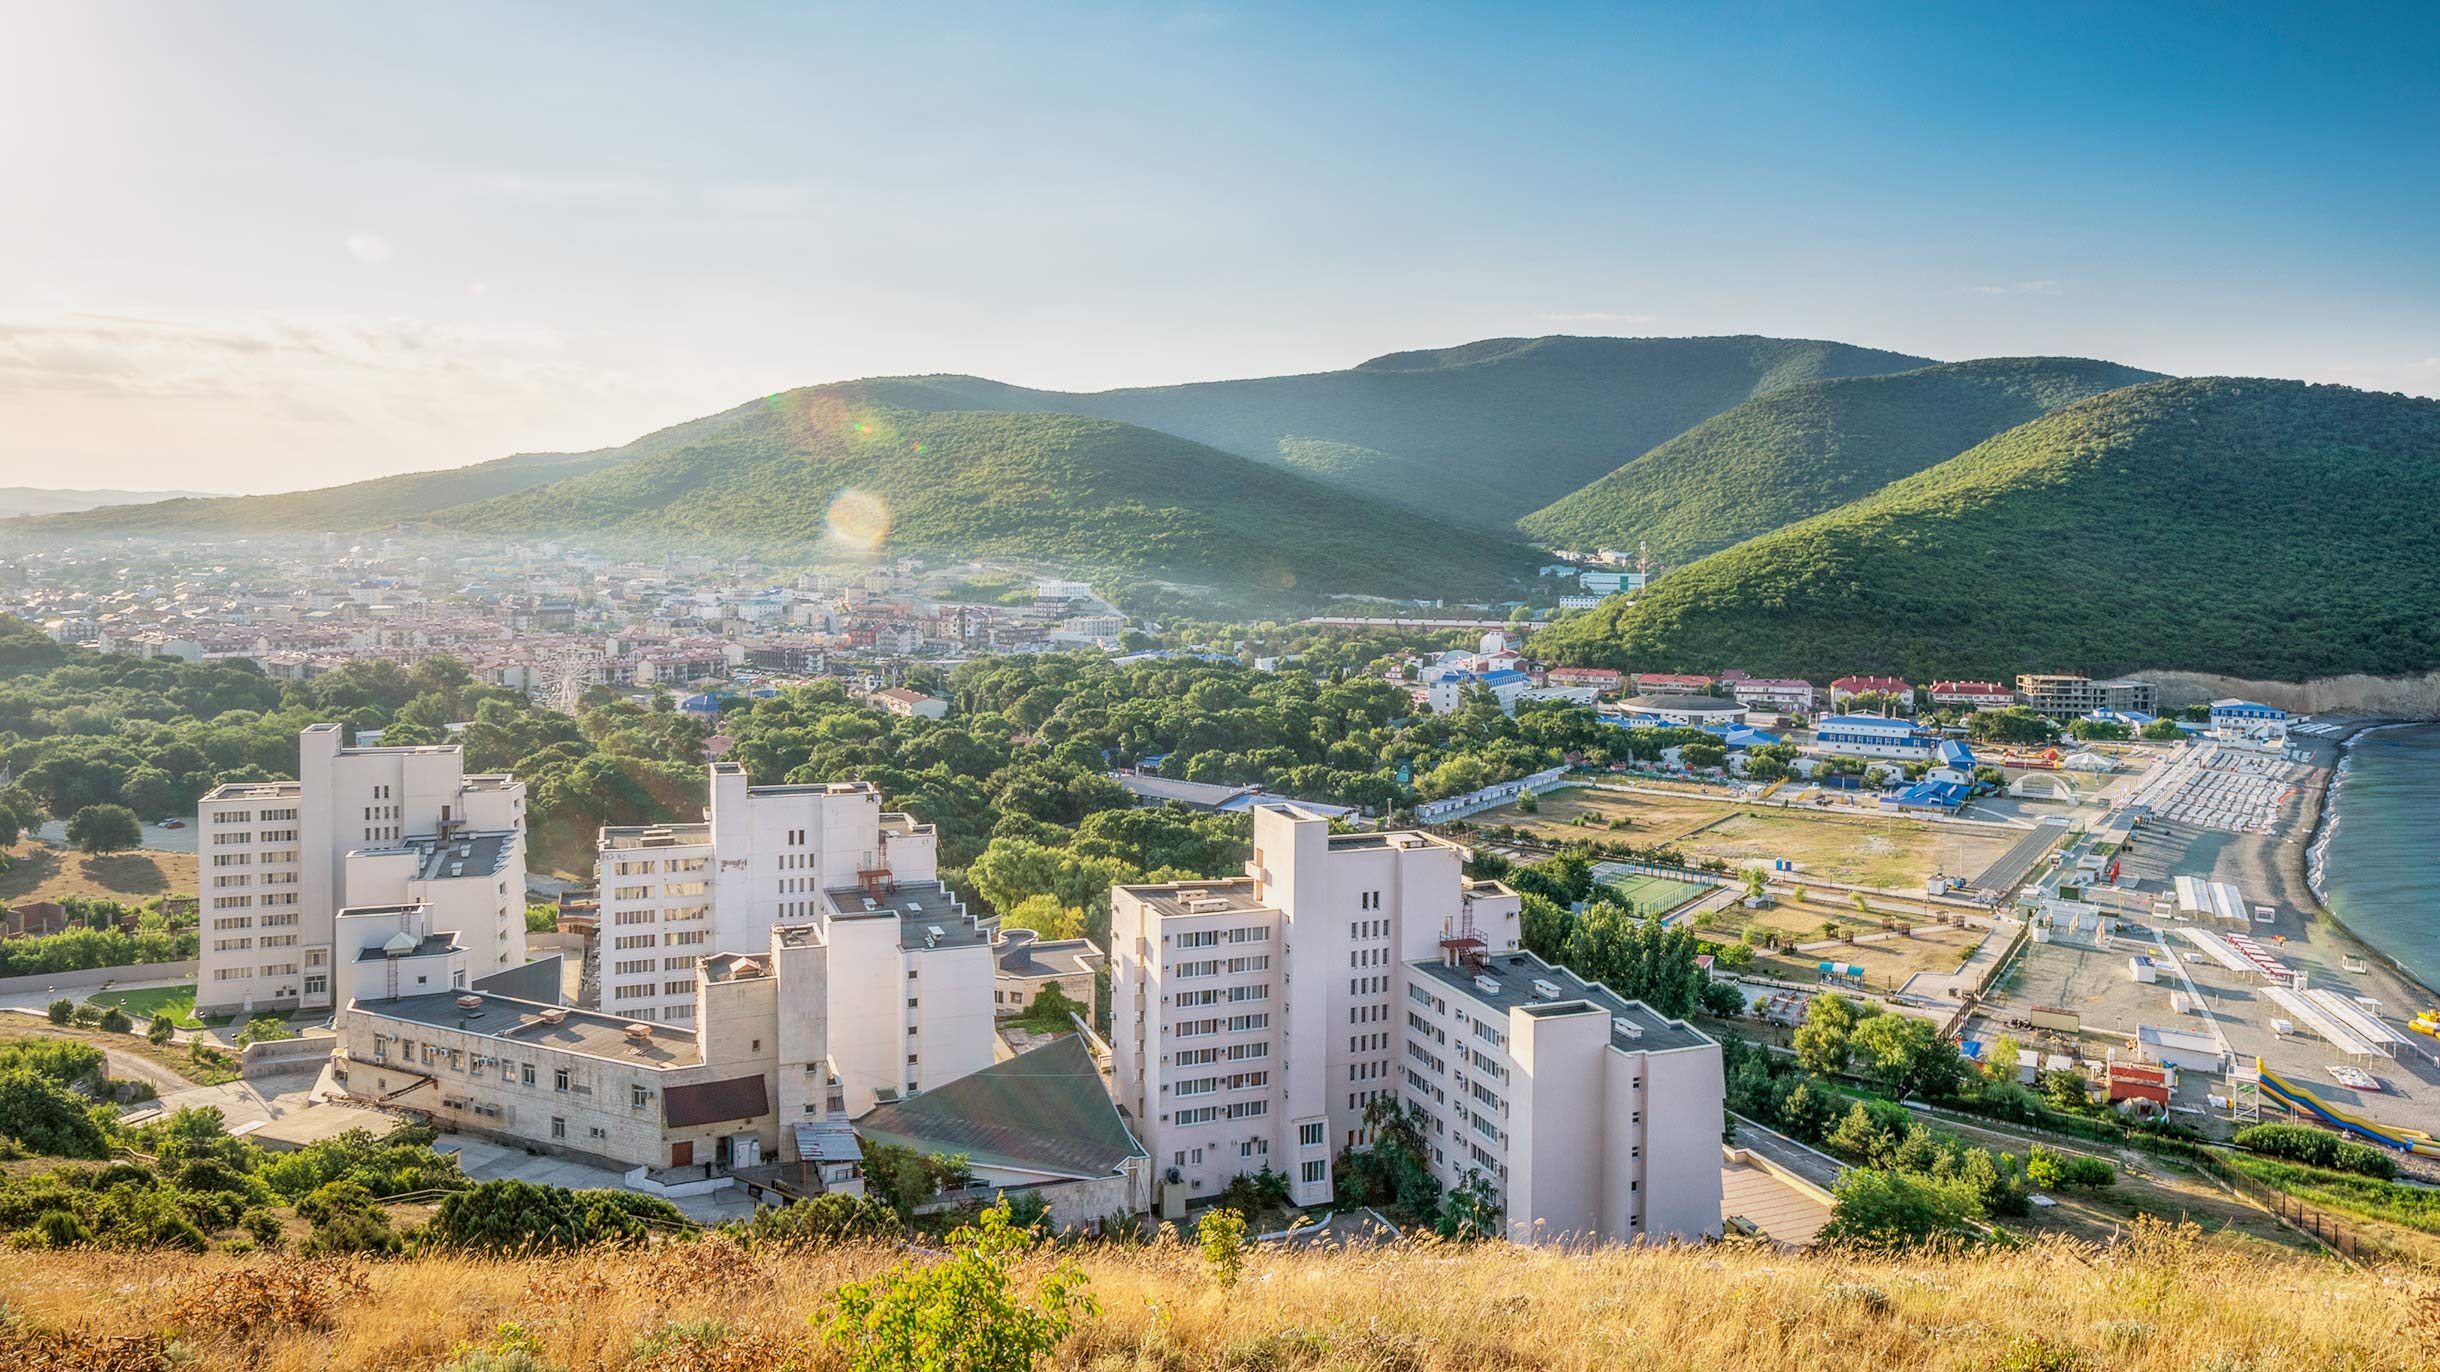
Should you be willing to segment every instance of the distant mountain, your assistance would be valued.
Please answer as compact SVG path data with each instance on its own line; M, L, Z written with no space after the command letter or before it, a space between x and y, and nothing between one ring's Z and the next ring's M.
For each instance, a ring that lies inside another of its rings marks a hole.
M374 529L419 519L437 511L603 469L681 444L716 435L752 416L760 401L659 430L620 447L577 453L521 454L465 467L396 475L331 487L268 495L175 498L144 505L117 506L47 519L31 528L43 533L195 534L199 535L340 532Z
M1912 370L1933 360L1833 342L1755 337L1623 339L1556 336L1489 340L1453 348L1390 354L1343 371L1084 393L1043 391L957 375L879 378L866 383L874 400L910 409L988 409L1089 414L1175 434L1225 451L1300 470L1329 484L1481 527L1501 529L1710 417L1780 388L1817 380Z
M1678 564L1859 499L1894 480L1934 466L2007 429L2101 392L2160 379L2160 374L2105 362L2070 358L2001 358L1954 363L1888 375L1816 381L1781 388L1709 419L1520 521L1521 529L1550 547L1634 549L1642 542L1661 562Z
M1130 580L1212 584L1233 589L1401 594L1492 593L1530 572L1533 551L1515 539L1469 531L1190 441L1109 420L1065 414L912 410L872 403L873 388L852 384L795 390L759 403L733 425L662 452L431 515L433 526L487 537L556 534L657 546L743 548L808 554L851 550L874 539L888 551L1035 559Z
M100 508L142 504L182 498L202 498L204 493L181 491L132 491L128 490L16 487L0 487L0 518L62 514Z
M1823 676L1849 671L1987 678L2040 669L2111 673L2153 666L2291 681L2344 673L2399 674L2440 668L2440 489L2440 401L2282 380L2172 379L2109 392L2032 421L1859 501L1714 554L1666 575L1632 605L1618 597L1537 634L1535 646L1558 660L1673 671L1737 666L1757 673Z

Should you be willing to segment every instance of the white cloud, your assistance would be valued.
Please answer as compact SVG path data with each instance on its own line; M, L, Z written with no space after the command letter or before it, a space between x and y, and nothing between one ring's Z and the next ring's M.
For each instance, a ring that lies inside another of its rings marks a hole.
M388 263L393 255L392 245L387 239L379 235L367 233L349 235L344 242L349 253L360 261L370 265L383 265Z
M2009 283L1975 285L1968 288L1970 293L1988 296L2031 295L2057 295L2061 293L2059 283L2051 280L2031 280Z

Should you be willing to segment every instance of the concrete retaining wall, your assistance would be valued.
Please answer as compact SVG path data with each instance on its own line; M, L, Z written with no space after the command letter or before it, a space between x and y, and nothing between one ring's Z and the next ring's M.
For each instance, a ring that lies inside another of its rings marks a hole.
M194 978L198 969L198 960L191 960L0 977L0 994L56 988L64 992L98 987L111 982L152 983Z
M296 1070L328 1060L339 1042L334 1035L318 1035L295 1039L253 1043L244 1048L241 1055L241 1075L251 1077Z

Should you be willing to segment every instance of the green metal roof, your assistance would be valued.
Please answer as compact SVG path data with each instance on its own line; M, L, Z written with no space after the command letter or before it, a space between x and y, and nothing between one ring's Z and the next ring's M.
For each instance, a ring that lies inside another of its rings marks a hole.
M859 1137L936 1154L964 1154L971 1164L1086 1178L1111 1175L1130 1158L1147 1156L1106 1092L1098 1070L1081 1037L1072 1034L905 1100L877 1105L853 1123Z

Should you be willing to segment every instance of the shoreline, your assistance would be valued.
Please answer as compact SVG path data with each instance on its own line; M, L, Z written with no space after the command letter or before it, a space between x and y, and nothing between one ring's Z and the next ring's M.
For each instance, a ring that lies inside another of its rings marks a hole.
M2298 901L2300 911L2327 923L2348 944L2429 999L2440 1000L2440 992L2350 927L2329 905L2322 890L2325 848L2340 819L2333 806L2357 741L2375 732L2423 724L2431 721L2373 717L2340 736L2319 741L2334 744L2336 755L2325 770L2319 786L2311 791L2313 809L2293 872L2306 899Z

